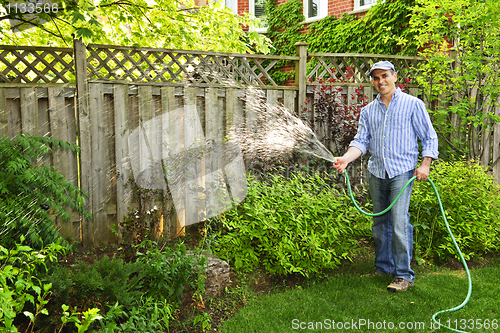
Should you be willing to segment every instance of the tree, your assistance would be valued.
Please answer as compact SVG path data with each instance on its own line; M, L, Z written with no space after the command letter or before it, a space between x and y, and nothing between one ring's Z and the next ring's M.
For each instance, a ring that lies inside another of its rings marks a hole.
M81 38L87 43L92 43L152 47L202 50L224 52L235 52L244 53L253 51L267 53L269 48L268 39L252 30L258 24L256 19L248 15L244 16L235 15L231 10L218 1L209 2L206 6L196 6L194 0L36 0L41 5L29 5L28 0L0 0L3 7L0 19L0 38L2 43L18 45L71 46L73 38ZM247 32L242 27L251 27ZM13 31L13 23L18 32Z
M500 8L496 0L417 0L411 20L410 25L422 49L421 55L428 57L428 61L422 69L422 73L417 82L424 87L426 96L433 105L431 112L434 117L440 138L453 154L464 155L472 159L480 159L483 165L488 165L490 160L490 141L493 123L500 120L498 112L500 89L500 79L498 74L500 69Z

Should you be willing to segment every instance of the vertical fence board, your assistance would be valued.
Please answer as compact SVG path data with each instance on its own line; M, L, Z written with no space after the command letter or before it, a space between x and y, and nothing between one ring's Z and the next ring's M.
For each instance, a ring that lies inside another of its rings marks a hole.
M109 241L109 229L107 213L108 204L110 200L110 196L112 191L110 179L110 171L114 163L110 164L110 157L113 156L109 149L109 136L107 132L110 126L109 119L110 117L105 104L102 84L98 83L93 83L89 85L89 100L90 110L94 110L90 114L92 146L91 154L92 158L91 173L92 171L92 211L94 224L93 237L95 246Z
M93 194L92 189L93 178L92 167L92 147L91 124L89 100L89 90L87 74L86 48L81 40L75 40L74 45L75 69L77 93L77 108L79 127L80 160L81 180L81 189L89 195L86 200L85 209L92 213ZM81 235L82 244L86 247L90 247L94 245L94 239L93 234L94 228L93 217L88 219L82 216Z
M162 182L161 180L162 188L158 191L158 195L154 199L154 206L158 207L162 207L164 202L164 198L167 193L167 181L165 177L163 166L165 157L163 153L164 149L163 148L166 142L165 134L163 131L163 120L164 122L163 111L161 101L161 96L154 95L153 98L153 104L154 112L153 116L155 120L154 123L155 140L154 147L155 145L155 150L154 154L158 164L158 169L160 169L162 173L161 172ZM160 217L155 231L157 236L161 236L165 232L164 227L163 218Z
M285 108L293 114L297 114L295 108L296 108L295 97L296 92L293 90L284 90L283 93L284 95L283 100L283 104Z
M68 141L74 144L78 144L77 139L77 133L76 108L74 94L72 96L65 99L66 129ZM78 158L78 153L72 152L74 151L69 151L67 155L69 168L68 180L74 185L78 187L80 186L79 181ZM70 210L70 221L72 222L74 239L81 240L81 217L79 213L74 210Z
M357 99L355 97L353 100L353 96L355 96L355 92L356 88L351 86L349 86L347 90L347 103L349 107L357 103Z
M237 126L241 126L241 125L244 120L242 109L239 108L238 101L238 90L233 88L227 88L226 91L226 125L225 134L227 135L233 129Z
M39 135L40 128L39 125L39 116L38 101L36 95L36 88L31 87L27 88L20 88L21 96L21 115L22 129L22 133L28 133L32 135Z
M186 87L184 93L184 106L183 110L184 116L184 146L188 151L196 146L198 140L203 137L203 133L200 133L199 127L201 127L200 119L198 117L196 88L192 87ZM184 195L185 221L186 224L198 219L198 214L201 213L198 205L192 200L194 193L190 193L192 188L193 188L200 182L198 170L202 171L205 162L201 159L198 159L187 164L185 172L185 191ZM202 199L201 196L195 199ZM185 227L187 225L181 225L181 227Z
M374 97L373 99L373 88L369 86L365 86L367 87L364 87L364 95L368 98L368 102L369 102L373 101Z
M162 131L165 135L164 139L166 144L163 151L164 155L164 158L170 158L170 154L175 155L183 146L184 128L183 123L183 119L180 112L176 113L174 112L180 110L177 107L174 87L161 87L161 102L163 119L162 126ZM176 235L180 233L185 223L185 210L180 208L176 211L173 200L171 197L165 204L163 216L163 228L165 233L172 235ZM182 146L178 145L175 147L173 146L174 142L182 143Z
M7 104L6 93L5 88L0 88L0 136L9 136L8 121L8 113Z
M8 136L13 139L17 134L22 134L21 113L21 106L20 108L21 103L20 99L7 99L7 107L10 112L8 112ZM21 89L16 89L19 91Z
M63 88L48 87L48 93L50 126L51 137L68 142L72 141L68 135L68 118L66 112L65 97L62 96ZM71 160L70 158L73 153L60 148L53 148L53 164L56 170L71 182L70 169L72 169ZM70 220L64 221L60 215L56 219L56 224L61 235L66 238L70 237L74 239L79 239L79 235L75 234L73 224L76 215L79 215L74 211L68 208L68 213L70 216ZM73 181L73 185L79 185Z
M223 140L223 113L219 109L218 88L207 88L205 96L205 103L206 107L205 112L206 119L205 126L205 139L208 147L215 148L215 151L211 149L208 150L206 158L206 166L205 173L206 177L205 182L206 189L208 193L213 193L214 187L218 180L216 174L223 165L219 165L218 152L218 146L222 144ZM209 195L209 200L207 203L207 214L211 214L211 210L215 209L218 204L213 195Z
M130 133L129 120L129 104L128 85L115 84L113 87L114 97L115 136L116 176L117 206L116 211L118 225L123 225L125 216L127 216L128 208L131 204L131 190L127 188L127 184L131 175L129 148L128 141ZM118 228L119 234L119 241L121 241L122 231Z
M36 95L38 111L38 127L35 131L34 135L45 137L52 137L49 113L50 111L48 98L44 98L40 92L41 88L36 90L37 95ZM45 166L49 167L53 165L53 154L47 154L41 159L40 163Z
M152 93L152 86L138 86L139 124L140 131L145 135L140 135L138 144L139 150L139 166L141 171L146 170L152 161L149 160L152 158L151 153L146 147L151 147L152 142L150 141L153 136L152 127L145 128L146 124L145 123L152 120L154 111L153 112Z

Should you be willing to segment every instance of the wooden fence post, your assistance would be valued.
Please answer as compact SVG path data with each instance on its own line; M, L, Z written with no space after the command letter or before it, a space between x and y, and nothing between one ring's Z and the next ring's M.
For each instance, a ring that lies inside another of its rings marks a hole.
M91 169L92 163L91 156L90 116L89 89L87 71L86 48L81 39L74 41L74 55L77 97L77 117L79 124L80 167L81 189L88 194L84 208L92 213L92 174ZM92 219L87 219L82 216L81 236L81 240L84 247L89 247L93 245L93 236L94 228Z
M304 42L295 42L296 50L296 55L300 57L299 61L296 64L296 73L295 84L299 87L298 92L298 98L297 113L300 117L302 109L305 107L307 88L307 49L308 43Z

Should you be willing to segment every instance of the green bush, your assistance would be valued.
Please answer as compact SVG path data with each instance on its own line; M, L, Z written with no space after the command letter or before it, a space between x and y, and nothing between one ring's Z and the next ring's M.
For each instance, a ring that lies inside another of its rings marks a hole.
M311 274L321 274L326 270L337 268L342 259L348 259L358 239L370 236L370 219L358 213L348 197L332 185L318 173L306 173L301 171L293 174L288 178L278 174L271 176L269 180L260 182L249 176L249 188L247 196L242 204L212 220L212 225L219 225L218 240L213 249L220 256L230 261L237 270L250 271L261 265L272 275L285 275L297 273L307 276Z
M13 247L21 235L25 236L30 245L39 249L45 244L56 241L59 237L52 218L46 210L50 209L61 215L65 219L70 218L65 207L69 206L90 219L90 213L83 209L84 203L83 193L60 174L52 167L38 165L40 160L53 150L50 147L60 147L66 149L79 150L76 145L50 138L30 136L28 133L11 140L4 136L0 136L0 208L0 243L7 248Z
M467 260L473 257L480 257L487 252L499 250L498 240L500 237L500 187L493 177L487 174L483 167L473 162L460 161L454 162L447 162L440 160L434 163L430 176L437 188L451 229L458 244ZM414 234L415 256L418 260L447 259L453 257L459 258L455 248L445 226L438 204L437 199L430 184L426 183L419 183L414 186L410 208L411 221L415 229Z

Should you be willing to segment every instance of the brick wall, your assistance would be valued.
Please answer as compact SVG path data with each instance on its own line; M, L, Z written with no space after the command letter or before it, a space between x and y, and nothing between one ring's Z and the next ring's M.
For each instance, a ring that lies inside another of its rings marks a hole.
M334 16L338 17L342 14L344 13L348 13L354 10L354 0L329 0L328 3L328 14Z
M249 11L249 0L238 0L238 13L239 15L243 15L243 13L248 13Z

